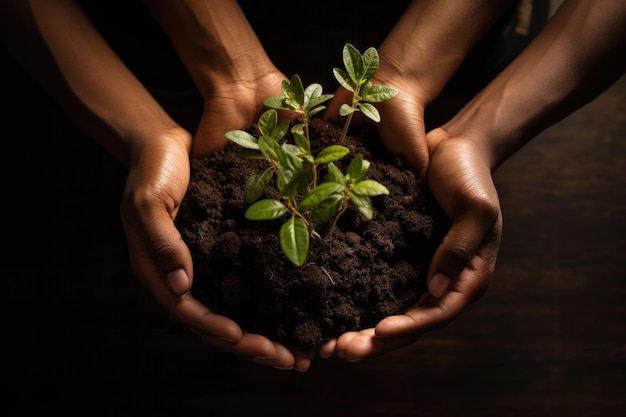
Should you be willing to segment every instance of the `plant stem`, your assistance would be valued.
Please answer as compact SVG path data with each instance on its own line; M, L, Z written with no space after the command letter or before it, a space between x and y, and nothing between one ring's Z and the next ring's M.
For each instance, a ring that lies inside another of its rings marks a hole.
M353 114L353 112L351 112L347 117L345 122L343 128L340 139L339 138L338 144L342 145L347 135L348 128L351 122Z
M344 202L343 200L342 208L339 212L334 218L329 230L328 235L329 239L332 235L335 229L338 221L340 217L344 214L348 207L349 193L346 193L344 197Z

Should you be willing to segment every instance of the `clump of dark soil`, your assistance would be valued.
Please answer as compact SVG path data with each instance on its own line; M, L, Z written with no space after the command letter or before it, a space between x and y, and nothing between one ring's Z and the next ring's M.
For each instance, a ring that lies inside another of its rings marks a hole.
M390 158L375 135L358 136L353 132L343 144L352 151L336 164L345 173L345 166L358 153L372 163L366 176L384 184L390 191L390 195L372 197L375 213L373 220L367 220L352 206L339 220L337 228L329 236L327 226L316 228L323 240L312 240L307 260L302 267L294 267L281 252L278 239L278 231L282 221L251 221L244 218L247 206L244 195L244 184L248 177L265 166L264 161L245 159L236 154L241 148L231 143L222 151L211 156L192 160L190 185L177 218L177 225L190 248L194 262L194 283L191 293L213 311L233 319L245 330L264 335L285 345L311 349L344 332L372 327L384 317L402 313L415 302L425 290L425 279L431 257L449 227L448 220L426 187L397 159ZM337 143L341 127L314 118L311 123L311 145L315 153L326 146Z

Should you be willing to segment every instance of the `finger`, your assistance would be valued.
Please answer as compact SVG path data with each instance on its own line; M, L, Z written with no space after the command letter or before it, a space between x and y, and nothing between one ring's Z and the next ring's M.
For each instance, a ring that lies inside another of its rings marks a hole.
M490 233L483 246L473 258L468 267L464 269L452 283L443 296L438 298L426 293L418 303L403 315L390 316L382 320L376 327L376 335L382 338L399 337L420 335L428 331L444 328L448 324L470 304L480 297L486 291L495 268L495 259L499 245L498 233L494 227L494 232Z
M426 300L410 309L403 315L397 315L388 317L380 321L376 328L376 335L383 339L402 337L417 337L426 332L444 327L464 309L469 302L462 293L455 291L448 291L443 297L439 298L428 296Z
M239 341L234 343L219 337L212 336L206 333L200 332L194 329L195 334L204 342L220 349L245 358L268 364L272 364L276 363L283 366L287 366L287 362L293 364L293 356L279 351L274 343L265 337L257 334L247 333L243 333Z
M377 336L374 329L366 329L359 332L355 332L348 338L339 338L338 343L338 349L342 352L340 356L350 362L354 362L373 357L379 356L383 354L411 344L417 341L417 337L410 337L382 338Z
M164 302L165 306L173 317L178 321L197 332L207 336L218 338L231 343L241 342L243 336L243 332L236 322L226 317L214 313L188 293L174 301L174 306L169 308L168 301Z
M291 348L290 351L294 355L295 359L295 363L294 364L293 369L297 371L304 372L308 370L311 366L312 360L315 356L315 350L309 351L305 351L301 349L297 348Z
M342 334L337 338L335 351L336 355L340 358L346 358L346 348L350 345L351 340L359 336L360 332L358 331L349 331L351 332L346 332Z
M178 237L171 244L157 244L158 249L149 253L150 249L145 246L145 242L168 241L172 242L170 238L148 238L146 234L139 235L134 227L126 223L126 232L132 266L137 277L151 292L159 304L163 306L172 317L181 323L196 330L201 333L231 341L240 341L243 332L235 322L225 317L213 313L188 292L192 281L188 277L188 283L184 286L179 286L178 290L188 291L182 295L177 294L166 284L168 273L161 272L177 264L175 275L184 274L185 267L192 270L191 259L188 249L177 231L171 233ZM155 230L153 236L167 230L169 223L173 223L170 217L169 222L163 222L162 228Z
M335 354L336 344L337 344L337 340L338 339L334 338L324 343L318 348L318 352L321 358L328 358Z
M429 292L435 297L440 297L445 294L451 283L464 271L469 275L473 271L477 271L477 276L481 279L492 273L494 268L499 248L502 225L502 219L499 210L496 205L488 205L489 209L481 209L477 214L473 212L459 221L453 222L450 230L433 256L429 270L428 285ZM467 295L473 298L475 291L470 287L465 290L473 292ZM469 266L471 271L465 270Z

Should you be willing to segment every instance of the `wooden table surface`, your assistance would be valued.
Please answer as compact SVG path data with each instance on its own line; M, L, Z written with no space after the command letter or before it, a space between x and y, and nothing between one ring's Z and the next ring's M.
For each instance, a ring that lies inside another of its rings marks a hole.
M318 360L307 373L286 372L254 365L208 347L166 317L131 274L119 214L119 201L126 172L114 159L83 135L11 61L5 61L16 92L5 92L3 148L4 207L3 248L4 366L4 416L21 416L38 409L70 415L145 416L221 416L244 415L279 416L541 416L614 417L626 415L626 79L622 79L594 101L538 136L497 171L495 178L504 212L504 234L495 277L488 292L445 329L429 334L413 346L370 360L349 364L336 359Z

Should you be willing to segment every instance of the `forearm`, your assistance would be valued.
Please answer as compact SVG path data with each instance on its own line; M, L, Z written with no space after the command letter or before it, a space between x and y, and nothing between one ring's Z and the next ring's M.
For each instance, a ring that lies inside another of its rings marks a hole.
M264 49L238 4L235 0L183 0L179 1L159 0L143 0L146 6L166 33L201 93L205 95L210 94L222 83L256 79L273 69Z
M449 136L469 137L481 142L491 155L491 169L495 169L511 155L540 132L590 101L602 92L623 75L626 68L626 3L612 0L568 0L526 50L457 115L443 127Z
M423 104L427 104L434 100L460 65L467 54L514 1L474 0L463 1L449 0L414 0L380 47L381 63L379 74L382 78L400 78L412 81L412 85L417 85L421 91L414 92L422 97Z
M7 47L21 64L86 132L126 166L130 164L133 150L142 144L136 143L151 138L176 125L141 84L119 59L96 30L87 17L73 1L50 0L12 1L8 0L0 3L2 10L2 34Z

